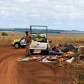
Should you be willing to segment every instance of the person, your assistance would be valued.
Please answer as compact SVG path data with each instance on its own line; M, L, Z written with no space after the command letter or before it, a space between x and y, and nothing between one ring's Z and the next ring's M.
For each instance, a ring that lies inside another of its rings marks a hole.
M58 47L54 46L52 49L52 50L49 51L49 55L63 55L63 54Z
M58 47L54 46L52 49L53 51L58 52L59 52L59 51Z
M31 55L30 50L29 48L32 40L32 36L27 30L25 33L25 38L24 36L26 43L26 52L25 56L27 57Z

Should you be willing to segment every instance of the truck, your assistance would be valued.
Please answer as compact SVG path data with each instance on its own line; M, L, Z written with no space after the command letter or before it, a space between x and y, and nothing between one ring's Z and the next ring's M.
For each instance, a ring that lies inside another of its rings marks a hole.
M48 54L50 47L48 37L48 26L34 25L30 25L30 32L32 36L32 41L29 48L31 53L32 54L38 53L37 54L39 53L44 54ZM12 44L16 49L24 47L26 47L26 43L25 39L20 38L18 39L14 39L12 43ZM36 30L36 28L37 28L37 29ZM42 30L42 28L43 28L43 29Z
M48 32L47 34L48 28L48 26L32 25L30 27L30 31L32 35L32 41L30 45L30 50L31 54L39 53L44 54L48 54L50 47L48 37ZM33 31L33 29L34 31L36 27L37 29L38 27L37 32ZM45 29L40 29L43 28Z

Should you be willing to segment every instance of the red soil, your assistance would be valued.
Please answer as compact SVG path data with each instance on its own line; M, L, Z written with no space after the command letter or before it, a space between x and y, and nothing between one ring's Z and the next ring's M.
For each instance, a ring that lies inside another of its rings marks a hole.
M0 47L0 84L73 84L73 81L71 73L70 66L59 67L57 65L53 64L46 64L35 62L18 62L17 59L23 57L24 57L25 51L25 49L15 49L11 47L7 46L5 47Z

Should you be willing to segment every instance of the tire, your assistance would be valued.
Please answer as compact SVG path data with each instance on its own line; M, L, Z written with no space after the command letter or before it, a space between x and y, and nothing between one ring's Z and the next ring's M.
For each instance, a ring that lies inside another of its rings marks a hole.
M41 55L48 55L49 51L47 50L42 50L41 53Z
M15 43L14 47L17 49L20 48L20 44L19 43Z

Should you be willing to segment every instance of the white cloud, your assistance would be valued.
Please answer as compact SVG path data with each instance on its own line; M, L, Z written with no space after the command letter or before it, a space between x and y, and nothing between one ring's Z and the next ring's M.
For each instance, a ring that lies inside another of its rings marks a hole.
M16 0L16 2L21 3L26 3L32 1L30 0Z
M19 11L19 8L15 7L7 7L3 6L5 7L0 7L0 10L11 10ZM10 12L11 11L9 11L9 12Z
M16 2L12 3L11 3L7 5L5 2L6 6L6 7L8 10L12 10L16 12L16 11L20 11L22 12L20 13L31 14L35 15L33 14L37 15L35 14L39 15L40 14L42 16L52 16L56 17L61 16L72 16L72 17L84 15L83 10L82 12L83 6L83 4L81 9L81 6L82 0L79 0L80 2L79 4L78 0L74 0L75 1L71 0L51 0L53 1L49 0L12 0ZM14 6L16 7L12 7L12 5Z
M4 1L0 1L0 17L4 14L4 16L8 16L6 15L5 14L6 12L11 18L11 16L14 17L15 16L17 21L18 18L18 21L21 17L22 20L29 21L33 22L33 23L37 21L38 24L40 20L41 22L39 23L43 22L42 23L46 22L47 23L53 22L51 24L61 23L65 22L65 24L73 24L71 23L75 24L76 20L76 18L84 18L84 1L82 0L2 0ZM14 13L14 16L13 15Z

